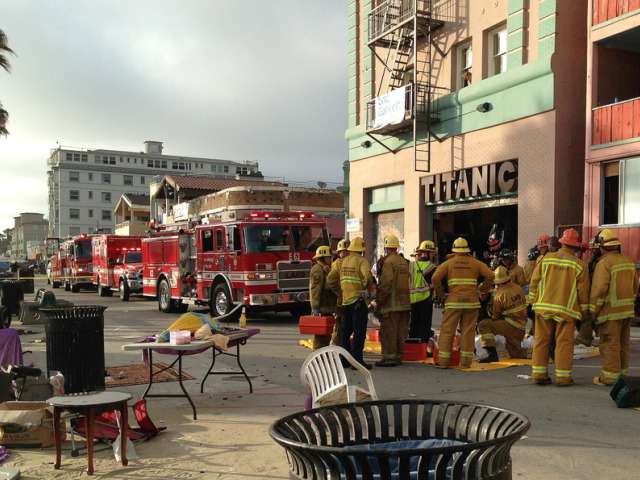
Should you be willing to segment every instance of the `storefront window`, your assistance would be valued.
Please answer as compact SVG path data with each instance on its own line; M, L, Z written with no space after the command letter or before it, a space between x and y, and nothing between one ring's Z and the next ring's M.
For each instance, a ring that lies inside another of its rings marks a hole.
M640 223L640 158L635 158L631 159L627 159L621 162L621 168L623 172L622 182L623 192L621 202L622 202L623 220L623 224L633 224Z

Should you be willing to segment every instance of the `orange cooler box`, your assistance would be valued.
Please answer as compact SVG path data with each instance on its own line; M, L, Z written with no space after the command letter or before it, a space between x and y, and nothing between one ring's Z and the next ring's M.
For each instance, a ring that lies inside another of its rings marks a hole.
M335 318L332 316L318 316L308 315L306 316L301 316L299 322L299 330L301 334L324 335L331 335L335 324Z
M405 342L402 355L402 361L421 361L427 359L427 343Z

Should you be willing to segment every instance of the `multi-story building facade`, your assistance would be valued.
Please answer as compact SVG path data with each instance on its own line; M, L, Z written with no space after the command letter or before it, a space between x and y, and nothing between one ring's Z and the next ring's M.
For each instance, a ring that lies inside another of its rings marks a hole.
M152 177L172 173L218 176L224 178L240 176L261 177L257 162L246 161L238 162L217 159L188 157L164 154L162 142L146 141L144 152L137 152L106 149L93 150L73 149L60 147L53 150L48 160L49 222L49 236L64 237L77 234L99 232L112 233L115 225L113 213L114 208L123 193L148 194Z
M49 223L42 213L22 213L18 216L14 217L14 227L11 242L11 255L13 259L20 260L28 259L28 246L32 247L39 245L43 245L47 236Z
M389 232L399 236L407 253L415 248L421 239L435 238L443 254L449 252L451 240L460 235L467 237L475 253L482 256L493 224L503 232L506 246L517 249L522 262L539 233L552 233L562 226L582 224L584 132L584 79L586 72L586 34L587 2L568 0L349 0L349 123L346 135L349 147L349 208L347 226L351 236L363 235L374 257L382 252L382 237Z
M588 63L586 117L586 147L584 229L585 236L594 236L601 227L615 228L623 244L624 251L640 263L640 33L640 0L589 0L590 15L588 19L589 36L587 57Z

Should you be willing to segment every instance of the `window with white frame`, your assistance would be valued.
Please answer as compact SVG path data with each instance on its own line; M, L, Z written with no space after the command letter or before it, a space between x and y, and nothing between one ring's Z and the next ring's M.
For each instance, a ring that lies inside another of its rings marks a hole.
M111 182L111 175L109 174L102 174L102 183L106 184L110 184Z
M76 208L70 208L69 211L69 218L72 219L79 219L80 217L80 209Z
M102 192L101 194L102 202L109 203L111 202L111 192Z
M69 199L72 201L79 201L80 199L80 194L78 190L70 190L69 193Z
M124 175L123 177L123 181L124 185L133 185L133 176L131 175Z
M80 172L76 171L70 171L69 174L69 181L72 182L79 182L80 180Z
M473 59L472 44L471 40L467 40L456 47L456 60L457 64L456 69L456 75L455 84L457 90L472 85L472 69Z
M102 210L102 220L111 220L111 211L109 210Z
M508 50L507 43L507 29L505 23L488 31L487 36L487 59L488 63L487 68L487 76L489 77L503 73L507 71L507 54Z
M602 168L603 174L602 189L602 224L618 224L623 225L640 224L640 157L622 159L618 162L607 163Z

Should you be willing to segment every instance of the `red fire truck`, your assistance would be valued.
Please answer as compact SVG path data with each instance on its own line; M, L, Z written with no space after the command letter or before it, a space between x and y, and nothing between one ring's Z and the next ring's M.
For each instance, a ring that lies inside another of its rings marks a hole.
M306 212L250 212L243 216L231 215L229 219L217 219L206 225L200 225L190 230L164 231L142 240L143 264L143 291L145 296L157 297L160 311L186 310L188 304L208 305L213 316L220 316L229 312L234 305L241 304L253 309L290 311L296 317L308 310L308 288L311 260L318 246L330 244L325 222Z
M102 296L110 296L114 291L118 291L121 301L128 301L131 293L142 293L142 264L141 237L135 236L121 236L104 234L92 237L93 267L93 284L97 286L98 294Z
M51 257L50 278L53 288L57 288L62 284L67 291L77 292L82 288L93 287L92 274L92 258L91 237L83 234L74 237L61 243L56 239L51 238L47 239L48 245L48 250L54 254ZM53 248L57 241L59 244L58 252L53 252Z
M63 271L65 266L63 261L67 258L61 256L60 239L55 237L48 237L45 242L47 255L49 259L49 263L47 267L47 283L51 284L52 288L59 288L64 280L64 275Z

